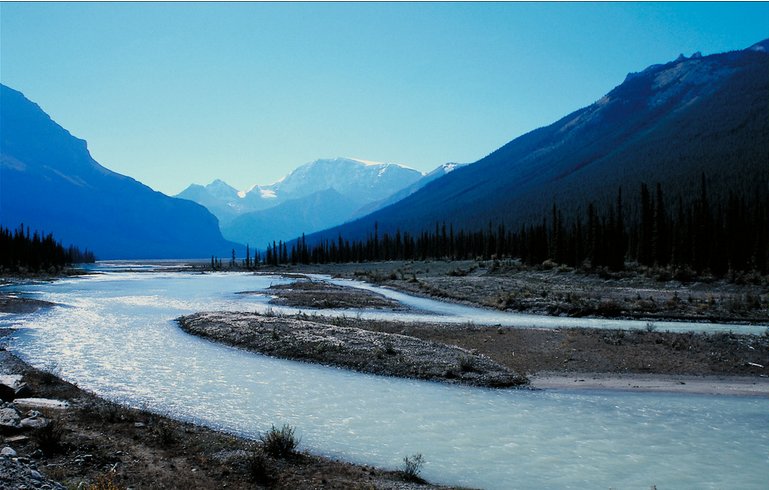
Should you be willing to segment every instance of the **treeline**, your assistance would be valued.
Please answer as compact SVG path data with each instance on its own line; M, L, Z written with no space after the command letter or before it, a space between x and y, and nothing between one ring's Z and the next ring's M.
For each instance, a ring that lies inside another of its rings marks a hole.
M74 246L64 247L49 234L44 236L36 231L31 234L29 227L25 228L23 224L14 231L4 227L0 227L0 268L5 271L15 272L20 271L34 272L56 270L75 263L91 263L95 261L95 257L93 253L87 250L83 251Z
M268 264L333 263L396 260L517 258L528 264L540 264L548 260L569 266L591 268L604 267L615 272L624 269L628 261L647 266L684 268L700 274L706 271L720 277L731 271L756 271L766 275L769 262L769 193L756 190L754 195L748 197L731 192L712 203L703 175L699 196L686 202L679 196L672 202L668 202L659 183L652 189L643 183L635 196L627 202L620 187L614 202L600 206L593 202L567 219L555 203L551 213L539 223L526 225L516 230L489 223L485 229L473 231L455 230L452 225L436 224L434 230L413 234L398 231L380 235L376 226L366 240L350 241L340 237L310 247L304 236L289 246L282 242L268 246L263 260Z

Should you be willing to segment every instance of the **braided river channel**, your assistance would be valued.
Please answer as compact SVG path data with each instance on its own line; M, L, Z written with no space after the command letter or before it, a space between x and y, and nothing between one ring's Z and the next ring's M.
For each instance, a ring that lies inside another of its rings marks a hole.
M29 314L0 316L0 326L13 327L8 348L35 367L55 369L62 378L109 399L253 438L273 425L292 424L301 438L301 448L317 454L394 469L399 468L404 457L421 452L426 462L421 476L435 483L494 489L523 488L698 488L766 489L769 478L769 398L616 391L522 390L492 390L362 374L335 368L271 358L212 343L183 333L174 321L179 315L211 310L295 312L299 309L270 306L269 285L292 281L278 276L231 273L142 272L108 271L102 273L52 282L5 287L23 296L52 302L58 305ZM318 314L497 325L504 327L536 326L546 328L576 325L611 328L643 328L644 322L575 319L504 313L415 297L359 282L332 280L336 283L378 291L412 308L408 311L318 310ZM661 330L729 331L762 334L766 327L655 322ZM265 291L261 294L235 294L244 291Z

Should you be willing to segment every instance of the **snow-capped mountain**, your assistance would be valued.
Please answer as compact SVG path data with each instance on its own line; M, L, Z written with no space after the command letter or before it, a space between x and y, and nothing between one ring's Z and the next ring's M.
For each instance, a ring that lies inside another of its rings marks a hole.
M343 196L364 203L382 199L387 197L422 178L423 174L416 170L399 164L371 162L364 160L338 157L331 159L321 159L302 165L274 184L270 187L281 200L296 199L328 189L333 189Z
M303 233L309 233L340 224L340 219L344 220L357 206L357 202L342 195L334 189L329 188L300 198L288 200L268 209L242 214L221 227L224 236L237 236L241 240L260 248L271 242L281 240L286 241L299 237Z
M221 180L217 179L204 186L193 183L175 197L192 201L202 205L218 218L221 223L227 223L242 214L267 208L274 205L274 199L265 198L265 193L261 193L256 186L248 191L239 191Z
M174 197L195 201L206 207L219 218L222 223L227 223L239 215L276 206L287 201L299 199L331 188L347 199L357 203L361 206L384 199L423 178L423 173L400 164L372 162L364 160L338 157L330 159L320 159L300 166L278 181L268 185L255 185L244 191L240 191L218 179L205 186L193 184Z
M191 185L175 197L194 201L204 206L219 218L222 231L225 237L242 243L263 244L276 240L284 240L296 238L285 234L289 230L298 230L298 234L315 232L326 227L343 223L354 216L356 210L371 203L383 200L395 193L420 181L424 176L420 171L398 164L373 162L359 159L337 157L330 159L320 159L300 166L275 183L267 185L255 185L247 191L239 191L219 179L205 186L195 184ZM266 226L271 221L282 223L280 227ZM319 196L329 197L328 207Z
M369 203L358 209L354 214L353 218L359 218L395 203L407 197L426 186L428 184L456 170L469 164L452 163L452 162L443 164L424 175L418 180L412 184L388 196L384 199Z

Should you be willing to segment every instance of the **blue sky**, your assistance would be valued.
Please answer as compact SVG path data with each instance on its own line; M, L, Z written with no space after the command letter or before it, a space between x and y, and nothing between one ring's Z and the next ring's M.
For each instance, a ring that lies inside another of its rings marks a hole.
M698 51L708 54L744 48L769 36L769 3L722 3L73 3L0 3L0 80L35 101L59 123L87 142L94 158L108 168L132 176L158 190L174 195L192 182L207 183L219 177L240 189L275 181L300 164L320 158L339 156L402 163L426 172L445 162L473 162L518 136L592 103L621 82L627 73Z

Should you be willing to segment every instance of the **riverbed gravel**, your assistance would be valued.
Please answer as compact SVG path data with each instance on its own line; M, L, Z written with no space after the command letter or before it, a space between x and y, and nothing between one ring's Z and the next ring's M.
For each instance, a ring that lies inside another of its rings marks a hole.
M526 378L480 354L452 345L424 340L405 335L326 323L319 319L312 321L298 317L269 316L253 313L221 312L203 312L178 318L178 323L186 332L263 354L288 359L331 365L368 373L497 388L527 385Z

